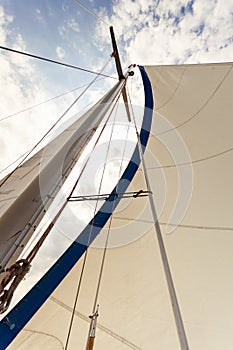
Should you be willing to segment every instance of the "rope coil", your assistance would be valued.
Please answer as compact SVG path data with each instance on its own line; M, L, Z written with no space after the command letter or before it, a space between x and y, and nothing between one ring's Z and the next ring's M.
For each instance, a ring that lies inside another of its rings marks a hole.
M8 308L13 296L15 290L26 274L29 272L30 268L30 262L25 259L21 259L14 264L8 269L5 270L5 275L2 279L0 283L0 313L4 313Z

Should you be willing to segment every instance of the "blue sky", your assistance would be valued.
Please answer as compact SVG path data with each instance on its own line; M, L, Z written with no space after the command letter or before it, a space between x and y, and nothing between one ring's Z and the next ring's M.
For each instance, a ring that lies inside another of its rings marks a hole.
M106 22L114 26L124 68L131 63L146 64L170 64L232 61L233 53L233 0L142 0L138 1L128 0L109 1L105 0L83 0L83 4L93 11ZM0 0L0 45L14 48L97 71L101 69L110 56L111 48L108 26L89 13L75 0L5 0ZM8 53L1 50L0 55L0 119L65 92L83 85L93 79L92 75ZM5 165L31 147L34 143L60 115L82 90L78 90L61 98L29 111L0 122L1 133L0 146L2 151L1 166ZM110 79L105 79L94 85L71 113L79 111L92 100L96 100L114 82ZM113 60L105 71L111 75L115 70ZM11 147L9 147L9 137L11 137Z

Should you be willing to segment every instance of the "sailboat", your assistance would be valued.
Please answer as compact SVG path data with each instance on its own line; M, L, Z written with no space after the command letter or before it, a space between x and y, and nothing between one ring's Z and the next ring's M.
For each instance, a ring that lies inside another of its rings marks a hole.
M123 349L230 349L232 345L233 324L232 315L232 228L232 120L231 115L233 108L232 92L233 82L232 63L130 67L126 74L122 74L117 49L113 47L119 78L119 82L93 107L80 118L69 125L45 147L24 162L1 182L2 213L1 226L1 305L3 317L0 323L0 349ZM78 161L101 123L105 125L122 93L126 104L126 117L135 129L136 141L127 164L120 166L119 177L108 192L74 194L79 178L74 181L74 185L26 259L21 257L36 228L74 166ZM73 203L96 202L94 216L32 288L11 309L8 304L15 299L9 291L19 284L29 271L33 258L57 222L61 212ZM135 120L135 113L127 97L125 86L136 68L140 70L144 91L145 105L139 130Z

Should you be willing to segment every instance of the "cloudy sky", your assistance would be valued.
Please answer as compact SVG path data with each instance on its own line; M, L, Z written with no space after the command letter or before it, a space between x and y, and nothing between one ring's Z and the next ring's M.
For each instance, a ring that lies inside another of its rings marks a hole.
M111 1L101 0L85 0L81 3L76 0L21 0L0 0L0 45L13 48L96 71L100 71L108 60L111 53L111 46L108 27L109 24L114 26L122 59L122 66L127 67L130 63L145 64L168 64L232 61L233 51L233 0L227 0L120 0ZM91 74L81 72L0 50L0 92L1 100L0 107L1 151L1 168L9 164L32 146L59 117L81 91L82 87L94 78ZM71 111L71 115L80 110L93 100L97 99L114 81L108 78L93 85L92 90L87 93ZM23 112L21 111L74 89L78 89L59 98ZM106 74L114 74L114 65L112 60L105 70Z

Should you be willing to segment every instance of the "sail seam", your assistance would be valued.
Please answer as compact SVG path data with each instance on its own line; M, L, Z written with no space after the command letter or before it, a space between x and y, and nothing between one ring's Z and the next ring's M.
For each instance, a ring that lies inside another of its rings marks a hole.
M204 104L200 107L198 111L196 112L190 117L175 127L156 134L156 136L163 135L179 128L190 122L192 120L199 115L199 114L206 106L211 100L220 88L225 80L228 76L230 73L232 69L232 65L231 65L227 72L223 77L217 86L214 90L206 100Z
M100 323L98 323L97 326L97 328L108 334L117 340L123 343L129 347L135 350L141 350L143 349L139 347L133 343L129 341L125 338L116 333ZM72 308L64 303L60 300L52 296L50 296L49 299L50 300L60 306L66 310L70 312L72 312ZM80 312L76 310L74 314L83 320L88 322L89 321L89 317L86 316Z
M199 163L202 162L219 157L223 155L232 151L233 151L233 147L230 148L225 150L221 152L211 155L208 156L200 159L194 160L190 162L179 163L177 164L165 165L153 167L148 167L147 170L153 170L165 168L172 168L182 166Z

